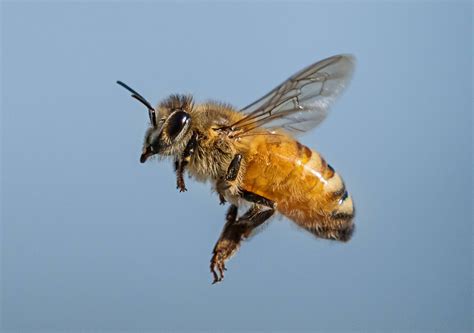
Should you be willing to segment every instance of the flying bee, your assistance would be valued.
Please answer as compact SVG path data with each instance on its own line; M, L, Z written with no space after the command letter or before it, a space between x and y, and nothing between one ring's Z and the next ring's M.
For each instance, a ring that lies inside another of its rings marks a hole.
M296 136L313 128L324 120L332 103L348 83L354 68L354 58L349 55L337 55L315 63L295 74L260 99L239 111L230 105L213 102L195 104L190 95L170 95L155 108L138 93L122 82L116 82L131 92L133 97L145 105L149 111L150 126L146 132L140 162L144 164L153 154L168 157L174 161L177 180L177 190L186 191L184 176L186 169L190 176L200 181L211 181L222 204L230 202L225 225L213 251L210 267L214 283L223 280L226 261L237 252L242 241L250 236L260 226L277 213L282 214L304 229L318 237L346 242L351 238L354 228L354 205L342 179L320 154L297 141ZM239 210L244 206L247 210L239 215Z

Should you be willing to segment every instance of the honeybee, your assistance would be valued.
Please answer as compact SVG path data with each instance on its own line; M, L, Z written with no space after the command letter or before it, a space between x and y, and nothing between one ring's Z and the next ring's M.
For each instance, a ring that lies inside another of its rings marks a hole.
M355 60L351 55L337 55L312 64L295 74L261 98L239 111L230 105L216 102L196 104L191 95L171 95L154 108L145 98L121 81L116 82L131 92L133 97L145 105L148 110L150 125L146 132L140 162L143 163L154 155L171 158L174 162L177 180L177 189L182 192L186 191L184 176L186 169L191 177L199 181L211 181L222 205L230 202L223 231L213 249L210 267L214 283L223 281L226 261L237 252L243 240L249 237L260 226L277 213L282 214L317 237L347 242L353 234L354 205L342 179L320 154L297 141L296 137L315 127L325 119L330 106L348 83L353 71ZM246 211L239 216L238 210L246 206Z

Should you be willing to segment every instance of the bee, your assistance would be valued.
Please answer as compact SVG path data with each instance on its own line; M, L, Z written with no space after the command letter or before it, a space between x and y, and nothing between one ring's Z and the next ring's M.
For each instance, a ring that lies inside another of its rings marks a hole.
M184 176L185 172L198 181L211 181L221 203L230 203L222 232L213 249L210 267L214 283L223 281L226 262L238 251L242 241L246 239L273 216L279 213L319 238L348 242L354 231L354 204L341 177L319 153L300 143L296 138L321 123L326 117L330 106L348 84L353 71L355 61L352 55L337 55L312 64L295 74L261 98L239 111L230 105L217 102L196 104L191 95L172 95L162 101L155 108L141 95L121 81L116 82L132 93L132 97L144 104L148 110L150 125L146 132L140 162L144 163L153 156L169 157L174 163L176 174L177 189L182 192L186 191ZM245 212L238 213L243 207Z

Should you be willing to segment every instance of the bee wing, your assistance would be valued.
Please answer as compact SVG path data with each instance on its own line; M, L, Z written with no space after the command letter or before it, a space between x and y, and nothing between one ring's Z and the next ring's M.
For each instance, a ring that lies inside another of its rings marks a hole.
M234 137L261 134L276 129L283 129L295 135L303 133L315 127L323 121L327 115L330 106L349 82L355 63L354 57L350 55L337 55L315 63L295 74L261 98L241 110L246 116L225 128L230 131L229 135ZM256 131L260 127L264 127Z

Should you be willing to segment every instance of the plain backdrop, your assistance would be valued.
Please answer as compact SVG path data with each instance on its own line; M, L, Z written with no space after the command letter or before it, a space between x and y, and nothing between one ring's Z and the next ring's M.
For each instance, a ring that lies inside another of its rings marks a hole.
M130 330L294 331L299 330L409 330L470 331L472 327L472 3L458 1L436 2L287 2L178 3L156 2L1 2L2 72L1 287L2 325L5 330L99 329ZM351 242L342 244L316 239L284 219L277 219L244 245L230 262L224 283L212 286L208 260L224 223L225 210L207 185L187 180L188 193L177 193L171 165L154 161L141 166L138 160L147 119L146 109L114 82L122 79L154 103L172 93L193 93L198 101L217 99L242 108L306 65L337 53L352 53L359 59L353 81L322 126L300 140L323 154L344 178L357 206L357 230Z

